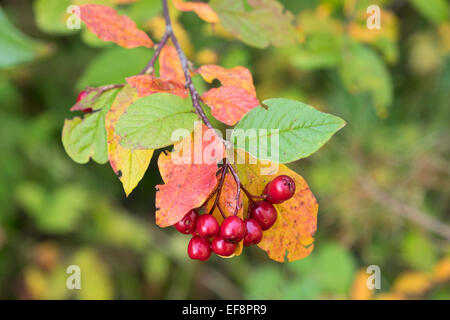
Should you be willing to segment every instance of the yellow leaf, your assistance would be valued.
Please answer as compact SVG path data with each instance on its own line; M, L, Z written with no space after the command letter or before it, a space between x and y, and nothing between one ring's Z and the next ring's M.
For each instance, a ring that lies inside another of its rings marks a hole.
M292 199L276 206L278 213L278 218L274 225L268 230L264 232L262 241L257 245L262 249L266 251L271 259L280 262L284 262L286 254L288 261L293 261L304 258L312 252L314 239L313 236L316 231L318 204L305 180L299 175L284 165L266 161L260 161L255 159L247 153L241 150L237 150L237 161L235 166L243 184L250 193L254 195L261 195L266 184L279 175L287 175L294 179L296 186L296 191ZM244 207L246 205L244 197Z
M119 144L120 136L115 134L115 125L122 114L126 111L127 107L133 103L137 98L137 90L127 85L118 94L115 100L105 118L105 124L107 132L108 152L108 157L112 168L122 183L125 192L127 196L132 192L144 175L148 167L153 154L153 150L130 150L123 147Z
M45 299L45 295L47 290L48 285L46 277L42 271L34 267L27 267L24 272L24 281L27 289L32 299Z
M429 288L431 283L428 275L422 272L406 272L399 276L396 280L393 286L394 292L407 295L419 295L424 293Z
M373 296L373 290L370 290L367 285L367 281L369 276L364 269L357 272L354 280L351 293L351 297L349 297L353 300L370 300Z
M446 257L442 259L434 266L433 273L433 281L438 282L444 282L450 280L450 257Z

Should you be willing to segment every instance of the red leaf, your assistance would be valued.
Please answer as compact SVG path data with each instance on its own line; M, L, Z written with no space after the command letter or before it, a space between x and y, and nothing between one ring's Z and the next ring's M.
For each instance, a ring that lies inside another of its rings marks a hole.
M197 133L196 127L194 138L189 137L174 146L174 151L168 154L162 153L158 160L158 165L165 184L157 186L156 203L156 207L160 209L156 213L156 223L161 227L166 227L174 224L180 220L189 210L200 207L215 188L217 183L216 175L217 169L217 162L224 156L223 143L214 135L210 140L201 133L209 129L203 125L201 132ZM211 159L206 160L203 155L214 148L221 151L214 153ZM183 163L176 163L171 155L179 155L184 159ZM194 145L199 144L195 140L200 133L200 141L202 146L199 151ZM184 152L191 147L192 153ZM200 155L200 161L196 158Z
M217 79L225 86L231 86L240 87L244 89L254 96L256 96L255 86L254 88L252 76L248 69L241 66L235 67L231 69L226 69L220 66L216 65L205 65L200 67L197 71L207 82L211 82L215 79Z
M242 88L231 86L223 86L221 87L211 89L203 94L201 98L210 108L213 116L220 121L228 125L234 125L249 111L259 105L259 102L254 95L250 94L249 92Z
M147 96L148 95L154 93L164 92L174 94L184 98L188 97L188 90L181 84L177 82L170 80L163 80L159 78L156 78L150 75L138 75L127 78L126 81L133 87L137 89L139 97Z
M207 22L212 23L217 23L219 22L219 18L215 12L213 10L207 3L195 2L186 2L179 0L173 0L173 2L175 6L178 10L185 11L193 11L202 19Z
M115 10L107 6L90 4L80 6L81 11L80 16L81 20L87 25L88 29L99 37L102 41L112 41L125 48L132 48L141 46L148 47L153 47L153 42L144 31L138 29L134 21L126 16L119 16Z
M173 46L166 45L161 51L159 58L160 68L160 78L164 80L169 80L177 82L183 84L186 82L184 74L181 63L176 50Z

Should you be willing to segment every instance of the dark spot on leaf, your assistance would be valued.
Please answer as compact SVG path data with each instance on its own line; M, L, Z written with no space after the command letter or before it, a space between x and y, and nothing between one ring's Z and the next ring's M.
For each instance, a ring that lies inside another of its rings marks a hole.
M118 170L116 174L119 179L122 177L122 172L120 169L119 172Z

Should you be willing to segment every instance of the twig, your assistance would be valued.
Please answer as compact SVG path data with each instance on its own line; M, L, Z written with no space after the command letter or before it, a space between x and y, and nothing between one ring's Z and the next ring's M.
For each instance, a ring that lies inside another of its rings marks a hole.
M241 187L241 183L239 178L236 172L232 166L231 163L229 166L228 164L228 169L233 176L237 187L236 198L236 204L234 213L235 217L237 215L240 208L239 204Z
M217 188L217 192L215 200L213 205L209 213L210 214L212 214L216 206L218 206L218 201L219 203L221 193L225 178L227 172L228 166L229 165L225 164L222 167L222 171L220 181L219 179L219 184ZM219 209L224 219L226 218L221 209Z
M210 129L214 129L211 123L207 117L200 103L200 96L197 91L192 81L190 73L189 64L187 59L173 31L171 20L168 7L167 0L162 0L163 14L165 19L166 27L165 34L169 35L176 50L181 63L186 82L185 86L189 90L193 106L197 114L201 119L206 126ZM236 172L232 166L225 157L224 166L226 165L228 169L233 176L236 182L237 188L236 201L236 205L234 215L237 215L239 209L240 187L240 181L238 176ZM229 146L227 143L226 145L227 149Z
M450 226L422 212L415 207L404 203L392 196L391 194L380 189L370 177L367 176L358 178L362 187L371 198L384 207L396 214L414 222L450 241Z
M254 204L254 200L252 199L259 199L263 200L267 198L264 196L259 196L253 195L246 189L242 183L241 183L240 187L244 192L251 203Z
M171 34L171 33L166 31L163 36L161 40L156 46L155 52L154 53L151 59L144 69L138 74L141 75L148 74L150 73L154 74L154 66L156 62L156 61L160 54L162 49L166 44Z

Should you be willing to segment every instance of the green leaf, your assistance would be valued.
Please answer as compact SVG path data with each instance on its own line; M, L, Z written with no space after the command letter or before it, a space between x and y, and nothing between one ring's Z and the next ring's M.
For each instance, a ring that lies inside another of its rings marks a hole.
M25 35L19 30L14 27L8 20L1 7L0 10L0 69L10 67L29 62L39 57L46 55L50 53L50 47L42 43L32 39Z
M310 281L314 281L319 288L319 292L323 293L323 291L334 295L341 294L347 294L350 289L356 269L356 264L355 259L347 248L340 245L328 243L323 243L321 247L316 253L307 259L295 261L289 264L288 267L297 274L298 281L302 281L306 278Z
M293 15L282 6L278 1L272 0L248 0L249 7L243 0L212 0L210 4L214 11L218 14L220 21L224 28L232 33L245 43L257 47L262 48L266 47L271 43L276 46L285 46L295 44L297 37L296 29L293 25Z
M448 3L446 0L426 0L428 1L420 0L410 0L412 6L428 19L435 23L443 23L449 19L449 11L450 11Z
M73 29L68 29L66 22L70 15L67 12L67 8L72 4L72 0L37 0L33 3L33 7L35 15L36 24L42 31L53 34L68 34L73 33L79 30Z
M62 136L62 142L67 154L76 162L82 164L87 163L91 158L98 163L103 164L108 161L107 146L107 136L105 126L105 116L112 104L119 89L116 89L107 91L100 96L93 106L93 110L102 109L87 115L83 118L77 117L71 120L65 120Z
M243 149L261 160L268 160L283 163L291 162L308 156L315 152L329 140L331 136L345 125L345 121L335 116L321 112L310 106L300 102L293 100L281 98L265 100L263 103L268 106L268 110L259 107L253 109L247 113L234 129L232 136L232 140L237 148Z
M298 17L301 22L301 30L305 39L302 43L294 47L289 48L289 58L292 64L297 67L304 70L312 70L322 68L331 68L337 66L341 60L343 44L343 37L340 22L331 16L319 16L315 11L309 10L303 10Z
M38 228L43 231L55 233L65 233L72 230L76 227L84 212L86 211L88 202L88 195L81 186L73 185L69 185L60 187L49 193L42 185L32 182L24 182L19 185L15 191L17 201L33 219Z
M110 84L125 83L125 78L139 73L150 59L152 55L152 51L147 48L138 48L130 49L118 47L105 50L94 58L87 68L78 82L76 86L78 90L82 90L87 86L98 86Z
M431 271L436 262L438 257L438 253L432 241L431 241L423 234L417 231L411 231L406 234L402 246L401 254L403 258L408 264L411 268L415 269L419 269L425 271Z
M366 93L370 95L373 101L376 110L380 116L384 116L393 99L393 88L390 74L382 60L373 50L363 45L356 43L352 43L349 47L347 52L344 54L342 62L338 69L339 74L343 83L349 92L354 93Z
M175 129L185 129L191 132L194 127L194 122L197 118L189 98L184 99L178 96L166 93L157 93L139 99L134 102L120 118L116 126L116 134L122 137L120 144L126 148L131 149L157 149L171 145L176 142L172 140L172 134Z
M98 253L94 249L88 248L84 248L77 251L71 258L70 264L79 266L81 270L81 288L78 290L74 290L80 300L106 300L113 299L114 295L114 287L108 267L100 258Z

